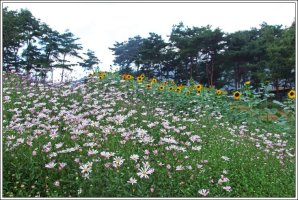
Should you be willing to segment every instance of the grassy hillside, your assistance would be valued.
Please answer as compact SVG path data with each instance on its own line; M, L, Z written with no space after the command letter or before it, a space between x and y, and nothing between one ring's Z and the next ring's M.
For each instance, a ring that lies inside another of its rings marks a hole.
M163 83L143 77L135 80L131 77L102 73L89 79L87 83L75 85L70 83L54 86L48 86L32 83L15 74L3 74L3 131L2 135L3 151L3 196L8 197L217 197L295 197L295 121L294 100L289 99L285 102L275 102L284 111L280 116L276 108L258 107L268 102L267 94L253 94L248 84L240 91L239 96L228 95L213 88L205 88L201 85L178 86L173 83ZM272 120L271 115L279 116Z

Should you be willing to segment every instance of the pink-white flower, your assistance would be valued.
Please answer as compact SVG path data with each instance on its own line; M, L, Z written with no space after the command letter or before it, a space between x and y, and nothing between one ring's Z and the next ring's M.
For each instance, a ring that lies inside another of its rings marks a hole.
M228 192L231 192L232 190L231 186L226 186L222 188Z
M84 164L80 166L81 172L83 174L87 173L88 175L91 171L92 172L91 166L90 168L88 164Z
M51 169L55 167L56 165L57 164L53 162L55 161L51 161L51 162L45 165L45 167Z
M143 162L143 167L142 167L138 169L140 171L136 174L139 176L141 177L139 178L145 178L149 179L149 176L148 175L152 174L154 171L154 169L149 167L151 166L149 165L144 165L144 164Z
M153 193L155 189L154 189L153 185L150 189L150 192Z
M62 147L64 143L62 142L55 144L55 147L58 149Z
M67 164L63 162L60 162L59 165L59 170L63 169Z
M110 168L111 164L112 163L108 162L104 164L105 168Z
M34 150L32 153L33 156L36 156L37 154L38 153Z
M207 189L202 189L197 192L203 196L207 196L209 194L209 190Z
M137 183L137 180L135 178L131 177L128 182L127 180L127 183L130 183L132 185Z
M115 155L113 154L115 153L110 152L106 152L104 151L100 153L100 157L101 156L108 159L109 158Z
M137 161L139 158L140 157L136 154L134 154L130 156L130 159L136 162L137 162Z
M222 183L229 182L229 179L223 175L220 176L222 177L218 180L218 184L222 185Z
M181 171L185 169L184 166L180 165L179 165L177 166L176 167L176 171Z
M229 161L231 159L226 156L222 156L221 158L226 161Z
M147 148L144 152L145 155L149 155L150 153L150 152Z
M58 180L54 182L54 186L59 187L60 185L60 181Z
M113 160L113 166L116 168L120 167L123 163L125 159L124 159L121 157L116 156Z
M90 156L96 155L98 152L97 150L92 149L90 150L89 148L87 155Z

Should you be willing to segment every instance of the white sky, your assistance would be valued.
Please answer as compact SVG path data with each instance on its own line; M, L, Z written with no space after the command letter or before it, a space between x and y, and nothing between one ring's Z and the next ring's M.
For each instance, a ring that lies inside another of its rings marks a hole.
M220 28L225 32L234 32L240 30L248 30L253 27L258 27L262 22L266 22L271 25L283 25L289 27L295 19L295 1L289 2L283 3L272 2L262 3L245 3L241 2L225 3L176 3L110 3L87 3L83 2L71 3L38 3L34 2L20 3L3 2L3 7L7 6L14 10L22 8L26 8L31 11L34 16L47 24L53 29L62 33L68 28L75 36L80 38L79 42L82 44L85 53L89 49L93 50L98 58L103 62L99 65L101 70L109 70L109 66L113 64L113 57L112 52L108 48L113 46L116 41L120 42L127 41L129 37L133 37L137 35L144 37L148 37L150 32L154 32L162 36L165 41L167 41L167 37L171 32L172 26L182 21L185 25L190 27L194 26L201 27L209 24L214 28Z

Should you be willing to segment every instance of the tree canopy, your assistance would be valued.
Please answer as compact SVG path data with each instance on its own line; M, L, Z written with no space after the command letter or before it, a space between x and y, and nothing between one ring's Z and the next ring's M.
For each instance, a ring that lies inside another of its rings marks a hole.
M62 68L61 82L63 80L64 74L64 70L72 70L72 67L78 65L78 63L73 63L70 58L73 57L83 59L81 52L83 48L81 44L77 41L81 38L77 38L70 30L66 30L64 33L60 33L34 17L30 11L22 8L20 11L9 10L6 6L3 10L3 70L8 70L12 68L18 71L23 70L28 73L32 70L40 73L44 78L47 71L53 71L54 68ZM84 60L86 63L82 66L89 68L98 63L99 59L97 58L92 50L88 50L87 54L90 60Z
M210 25L198 27L188 27L181 22L173 26L167 42L158 34L151 32L147 38L136 36L123 42L116 42L111 49L115 55L114 64L120 66L120 73L130 73L139 74L143 73L150 76L155 76L161 79L173 79L177 82L186 84L191 80L205 84L208 86L225 87L233 87L237 89L247 80L252 80L252 85L259 87L261 82L268 81L274 83L276 87L281 86L281 79L287 83L293 83L295 80L295 22L289 27L284 28L280 25L269 25L265 22L260 25L260 28L255 28L228 33L223 32L220 28L212 28Z

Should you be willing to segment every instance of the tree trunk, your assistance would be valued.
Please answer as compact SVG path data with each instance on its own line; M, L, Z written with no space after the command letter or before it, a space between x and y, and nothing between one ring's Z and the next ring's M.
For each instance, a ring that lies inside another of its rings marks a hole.
M19 67L18 66L17 59L18 49L16 49L14 57L14 61L15 67L16 72L19 72Z
M61 84L63 82L64 72L64 66L66 54L64 54L62 63L62 67L61 80Z
M209 72L210 74L209 69L209 65L210 64L206 63L206 71L207 81L208 83L206 84L210 85L210 79Z
M279 94L279 86L278 79L275 81L275 85L274 83L276 90L276 98L279 100L281 100L281 98Z
M189 80L191 80L193 75L193 70L192 65L193 67L193 61L191 57L190 70L190 76Z
M211 66L210 79L210 86L213 86L213 80L214 66L214 58L211 58Z

